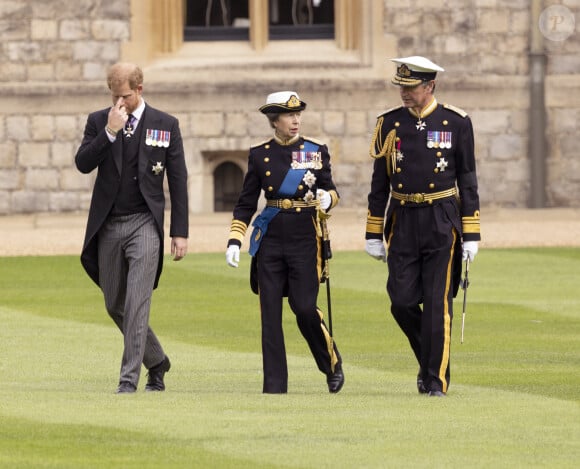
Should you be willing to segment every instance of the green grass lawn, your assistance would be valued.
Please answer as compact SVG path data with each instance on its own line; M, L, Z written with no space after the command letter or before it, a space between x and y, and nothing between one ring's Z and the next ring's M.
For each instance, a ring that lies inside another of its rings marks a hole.
M386 267L361 252L335 252L331 268L334 335L343 356L346 384L338 395L330 395L287 306L284 319L289 365L289 394L263 396L258 299L249 289L249 255L243 254L240 269L227 268L223 254L191 255L176 264L167 257L160 288L154 292L151 323L172 361L165 393L144 393L145 371L136 395L115 395L123 338L105 313L101 293L85 274L76 256L0 258L0 468L148 468L152 467L255 468L546 467L576 467L580 458L580 249L531 249L481 250L471 268L464 344L460 344L462 295L456 299L451 361L452 378L448 396L441 400L418 395L415 385L417 367L407 342L390 315L385 289ZM326 310L326 290L321 290L320 305Z

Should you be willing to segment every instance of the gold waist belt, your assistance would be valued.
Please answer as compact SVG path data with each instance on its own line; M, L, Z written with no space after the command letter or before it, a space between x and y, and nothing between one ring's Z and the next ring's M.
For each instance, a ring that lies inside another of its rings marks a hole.
M299 208L315 207L319 204L315 199L310 202L306 202L302 200L284 199L267 199L267 207L274 207L284 209Z
M417 204L426 202L431 203L435 200L451 197L457 194L457 188L452 188L447 190L438 192L430 193L417 193L405 194L391 191L391 195L394 199L402 201L402 205L406 202L417 203Z

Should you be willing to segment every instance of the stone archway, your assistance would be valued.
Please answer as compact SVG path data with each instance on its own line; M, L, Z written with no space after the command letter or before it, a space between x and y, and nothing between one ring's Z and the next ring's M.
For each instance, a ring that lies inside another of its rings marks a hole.
M238 165L232 162L227 161L218 165L213 172L214 200L214 212L231 212L237 202L243 183L244 174Z

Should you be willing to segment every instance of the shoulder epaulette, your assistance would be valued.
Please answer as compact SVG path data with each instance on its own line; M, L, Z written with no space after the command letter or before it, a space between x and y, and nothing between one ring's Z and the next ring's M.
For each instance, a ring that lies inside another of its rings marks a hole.
M303 137L304 140L307 140L318 145L325 145L325 143L316 139L309 137Z
M443 106L444 108L454 112L461 116L463 118L467 117L468 116L467 112L455 106L448 104L444 103Z
M268 139L256 144L250 146L251 149L259 147L264 145L271 141L271 139Z
M404 107L401 105L399 106L393 107L385 111L384 111L377 115L377 118L381 116L385 115L400 109Z

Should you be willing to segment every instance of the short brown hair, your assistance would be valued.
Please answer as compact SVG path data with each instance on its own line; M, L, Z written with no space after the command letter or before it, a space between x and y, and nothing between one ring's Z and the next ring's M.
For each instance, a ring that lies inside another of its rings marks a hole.
M274 123L275 122L279 119L280 114L278 113L265 113L265 114L268 119L271 128L275 128Z
M109 89L116 85L121 85L126 82L128 82L131 89L135 90L138 86L143 84L143 74L142 70L138 65L131 63L116 63L109 68L107 75L107 84Z

